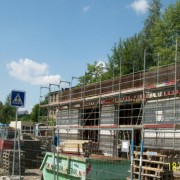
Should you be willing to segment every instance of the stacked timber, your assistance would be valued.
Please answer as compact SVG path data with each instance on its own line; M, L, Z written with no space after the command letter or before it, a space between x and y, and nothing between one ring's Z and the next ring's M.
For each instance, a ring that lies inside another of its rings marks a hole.
M12 150L4 150L3 155L3 169L5 174L8 175L12 175L13 171L13 155L15 155L14 158L14 175L19 175L19 173L20 171L22 176L25 172L24 154L24 152L22 151L20 151L20 160L19 159L19 152L17 149L16 151ZM19 162L20 161L21 161L20 165Z
M173 171L169 168L169 164L167 160L168 156L160 153L159 152L147 151L148 152L143 152L142 157L141 175L141 179L144 180L153 180L157 179L162 180L169 180L173 179ZM138 179L139 175L140 166L140 153L139 151L135 151L134 153L134 157L133 174L134 179Z
M99 150L99 143L91 141L87 142L86 142L82 144L82 147L84 154L85 157L88 157L92 154L102 154L102 152L103 151Z
M26 168L39 168L38 161L37 162L37 157L41 152L40 145L41 147L41 142L38 140L32 140L26 139L24 140L23 140L21 144L21 148L25 153L25 164Z
M90 141L86 140L65 140L62 144L61 142L60 148L61 152L65 154L72 154L79 155L83 154L83 144L87 142L87 143Z
M38 153L38 155L44 157L44 155L47 153L45 152L50 152L51 150L52 140L52 136L51 138L45 137L46 138L42 137L41 140L40 149L40 153Z
M89 155L93 153L94 154L102 154L102 152L103 151L99 150L99 144L96 142L94 142L90 140L65 140L62 144L61 142L60 148L61 152L65 154L71 154L80 155L84 155L85 157L89 157Z

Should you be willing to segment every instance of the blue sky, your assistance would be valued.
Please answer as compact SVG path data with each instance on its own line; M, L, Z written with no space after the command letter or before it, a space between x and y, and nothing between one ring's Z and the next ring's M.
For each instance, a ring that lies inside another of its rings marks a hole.
M26 100L25 109L30 110L35 104L39 103L40 93L40 86L49 86L49 83L53 83L58 84L60 80L71 81L72 76L80 76L84 74L88 63L92 64L95 61L102 61L107 62L107 54L111 55L111 49L116 42L120 39L124 39L133 35L141 30L145 19L147 15L147 10L150 0L13 0L0 0L0 70L1 74L0 79L0 100L4 103L7 96L12 90L19 90L26 91ZM177 0L162 0L163 8L167 7L172 1L173 3ZM42 93L46 94L48 90L44 89Z

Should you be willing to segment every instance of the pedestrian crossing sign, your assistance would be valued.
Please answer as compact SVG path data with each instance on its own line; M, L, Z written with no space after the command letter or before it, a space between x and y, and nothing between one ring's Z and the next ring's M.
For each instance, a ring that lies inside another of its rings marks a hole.
M25 103L25 92L23 91L19 91L13 90L11 93L11 106L20 107L24 107Z

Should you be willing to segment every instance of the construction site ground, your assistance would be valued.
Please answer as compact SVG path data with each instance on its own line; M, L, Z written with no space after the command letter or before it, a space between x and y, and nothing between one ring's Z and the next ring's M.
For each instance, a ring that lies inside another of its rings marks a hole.
M42 171L41 173L40 169L26 169L25 172L25 174L20 177L23 177L22 180L41 180ZM0 168L0 177L5 176L6 176L4 173L2 168ZM16 177L18 177L17 174Z

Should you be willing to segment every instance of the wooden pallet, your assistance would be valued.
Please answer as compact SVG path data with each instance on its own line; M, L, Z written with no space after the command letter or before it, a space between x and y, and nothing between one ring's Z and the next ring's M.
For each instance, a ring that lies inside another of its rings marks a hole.
M15 151L15 152L13 150L5 150L3 153L3 169L5 174L7 175L11 175L13 167L13 157L14 153L15 153L14 164L14 174L17 175L19 174L19 170L20 166L19 161L19 151ZM21 164L21 174L24 174L25 172L25 167L24 156L24 152L22 151L20 152Z
M167 156L160 153L156 153L155 155L149 156L149 153L147 152L143 152L142 157L141 178L142 177L141 179L146 180L155 180L159 179L160 180L164 180L166 179L171 180L172 178L172 172L168 170ZM136 151L134 153L134 160L133 171L133 175L134 179L138 179L139 175L139 170L140 152Z

